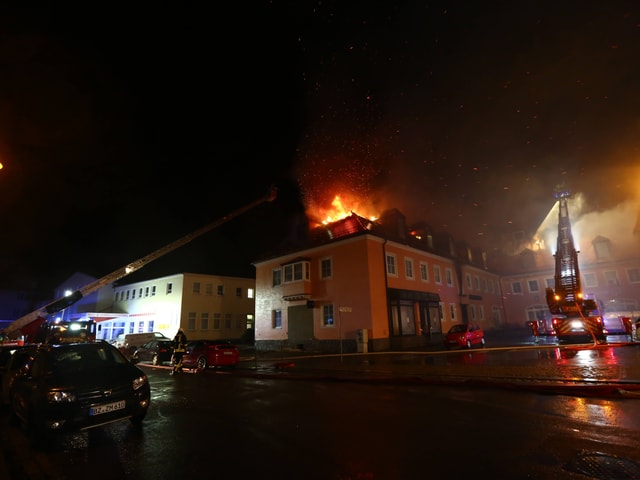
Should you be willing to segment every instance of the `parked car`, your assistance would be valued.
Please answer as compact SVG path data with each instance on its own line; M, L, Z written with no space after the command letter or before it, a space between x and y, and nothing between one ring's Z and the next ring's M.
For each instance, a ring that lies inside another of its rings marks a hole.
M161 365L164 363L170 363L173 352L173 343L170 339L162 340L157 339L148 342L140 346L133 354L133 358L139 361L151 362L154 365Z
M150 404L150 387L146 374L115 347L105 341L81 343L46 344L38 347L29 363L21 368L21 374L15 377L10 389L10 400L13 417L25 428L35 446L45 446L55 433L83 430L126 419L137 425L142 424Z
M152 340L159 339L167 340L171 340L160 332L147 332L143 333L133 333L124 335L122 343L119 347L125 350L123 351L129 355L133 355L136 350L142 345Z
M240 356L237 347L231 343L218 340L197 340L188 342L185 353L182 359L183 368L204 370L209 367L235 367L239 362Z
M485 342L485 337L484 332L478 324L474 323L470 323L466 324L454 324L445 335L444 342L445 347L449 349L455 347L468 348L472 348L473 345L479 345L484 348Z

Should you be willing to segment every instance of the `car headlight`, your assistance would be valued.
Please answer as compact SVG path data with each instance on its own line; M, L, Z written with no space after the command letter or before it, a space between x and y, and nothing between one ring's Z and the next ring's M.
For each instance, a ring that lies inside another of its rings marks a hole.
M138 377L133 380L133 387L134 391L138 390L144 386L148 383L148 380L146 375L141 375L143 376Z
M47 392L47 401L51 403L55 403L72 402L76 401L76 397L75 393L66 391L56 390L51 391Z

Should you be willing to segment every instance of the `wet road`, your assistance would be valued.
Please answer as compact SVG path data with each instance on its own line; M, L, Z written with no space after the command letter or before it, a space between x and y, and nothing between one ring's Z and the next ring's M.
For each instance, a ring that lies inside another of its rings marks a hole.
M640 365L639 345L594 347L492 348L465 351L331 356L310 358L303 355L247 358L236 371L211 371L171 377L166 369L143 366L152 383L152 407L141 431L124 422L64 438L48 452L32 452L23 434L3 420L6 459L16 466L12 479L120 479L225 478L392 479L478 475L508 478L640 478L640 410L637 398L612 396L560 395L504 386L573 382L588 385L601 382L634 385ZM470 379L482 380L493 379L495 386L468 383Z

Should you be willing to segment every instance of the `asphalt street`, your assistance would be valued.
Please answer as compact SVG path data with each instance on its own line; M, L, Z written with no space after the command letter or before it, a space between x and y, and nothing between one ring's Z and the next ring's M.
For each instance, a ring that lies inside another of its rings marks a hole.
M588 365L589 379L576 374L575 363L553 361L561 348L550 338L535 338L525 330L518 329L487 333L487 344L485 348L475 348L463 352L463 358L470 360L451 363L433 360L449 355L459 359L461 351L446 351L439 342L415 351L355 353L334 354L330 355L292 349L266 352L255 351L252 347L241 347L241 361L233 371L233 375L250 376L258 378L279 378L283 380L306 380L313 379L325 381L372 382L391 384L427 384L456 385L514 389L525 389L543 393L618 398L640 398L640 361L625 363L624 368L616 370L616 377L611 379L611 365L607 362L593 362ZM551 361L516 364L506 364L485 361L489 352L512 351L521 352L528 349L547 353ZM584 350L626 349L632 359L640 355L640 341L624 338L612 338L607 345L573 345L569 348L575 351ZM0 478L16 479L8 467L7 455L9 451L6 447L0 456ZM35 475L19 478L26 480L43 480L47 477ZM11 440L3 436L5 448Z

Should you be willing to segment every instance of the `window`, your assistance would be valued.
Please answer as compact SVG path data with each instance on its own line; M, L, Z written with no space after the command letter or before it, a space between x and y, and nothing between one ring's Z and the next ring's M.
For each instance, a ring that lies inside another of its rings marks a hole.
M549 288L554 289L555 287L555 282L554 278L546 278L545 281L546 288Z
M219 330L221 327L221 314L219 313L214 313L213 318L213 327L215 330Z
M196 312L188 312L188 316L187 325L188 330L195 330L196 326Z
M597 277L595 273L594 272L591 272L584 274L585 287L591 288L592 287L596 287L597 285Z
M332 304L325 304L327 305L323 305L323 326L327 327L334 326L334 309Z
M410 279L414 279L413 268L413 260L408 258L406 258L404 264L405 262L405 272L406 278Z
M130 292L128 289L126 292L126 300L129 300L130 298Z
M451 303L449 306L450 318L453 321L455 321L456 317L456 305L455 303Z
M427 281L429 280L428 273L428 265L424 262L420 262L420 267L419 265L420 271L420 276L422 281Z
M481 288L480 279L478 275L475 275L474 279L475 281L475 287L477 291L481 291Z
M219 296L223 296L224 294L224 286L222 285L218 285L217 288L217 295Z
M272 313L272 328L277 329L281 329L282 327L282 311L280 310L273 310Z
M598 260L607 259L611 258L611 248L610 241L603 237L597 237L593 242L593 246Z
M252 299L254 298L254 289L252 288L248 288L247 293L247 298Z
M149 289L148 285L145 289L145 297L148 297L149 295Z
M224 328L226 329L230 329L231 327L231 323L232 319L231 314L225 314Z
M199 295L201 290L201 286L200 282L194 282L193 285L192 293L196 295Z
M274 269L272 272L272 286L280 286L282 283L282 270L280 269Z
M447 285L451 287L453 286L453 276L452 271L450 268L446 268L445 272L446 280Z
M539 290L539 285L537 280L530 280L526 283L528 283L529 292L532 293L538 292Z
M479 306L480 314L480 319L482 322L485 318L484 306L482 305Z
M206 285L205 283L205 295L208 296L212 296L213 292L213 288L211 283L207 283Z
M236 297L242 297L242 289L241 287L237 287L236 290Z
M288 283L300 281L309 281L309 261L303 261L290 264L284 266L284 283Z
M471 304L470 306L470 310L471 316L472 321L476 321L476 312L475 305Z
M387 273L390 275L396 276L397 275L396 264L396 260L395 255L389 254L387 254L386 259Z
M331 278L332 276L332 263L331 258L325 258L320 261L320 266L321 278L325 279L327 278Z
M632 269L627 270L627 273L629 280L630 283L640 283L640 269L636 268L632 268Z
M440 265L434 265L434 280L436 284L442 284L441 275Z
M169 294L173 293L172 292L172 286L173 286L171 282L170 281L167 285L166 293Z
M616 286L619 285L619 284L616 271L605 271L604 273L605 281L606 285L612 286Z
M143 290L142 286L139 290L139 298L142 298L143 296Z
M512 293L517 294L522 294L522 287L520 282L512 282L511 287Z
M136 298L136 289L134 289L130 292L132 293L131 298L132 300Z
M200 328L203 330L207 330L209 327L209 314L207 313L202 313L201 316L201 323Z
M471 274L467 273L465 276L466 280L466 284L467 288L469 291L472 290L472 281Z

